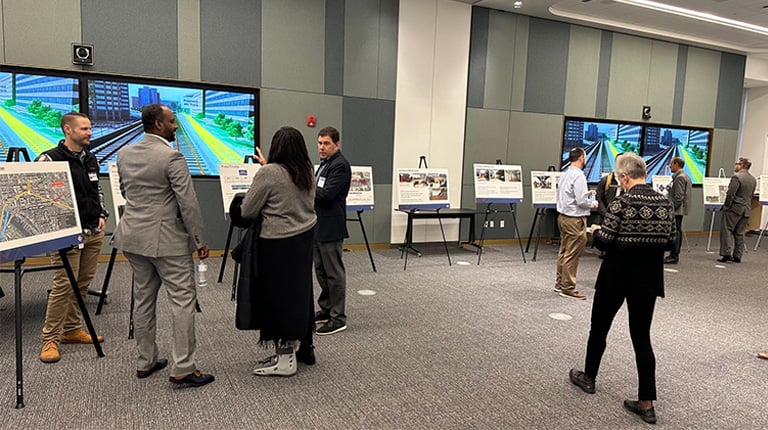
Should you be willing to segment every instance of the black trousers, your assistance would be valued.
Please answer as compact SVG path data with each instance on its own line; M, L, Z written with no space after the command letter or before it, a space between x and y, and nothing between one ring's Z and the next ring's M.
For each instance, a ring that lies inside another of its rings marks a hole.
M627 303L630 335L635 353L639 384L638 395L638 400L656 400L655 367L655 358L650 339L650 333L656 297L627 297L603 293L599 290L595 293L591 318L591 325L587 348L585 364L585 373L591 377L597 377L602 357L606 347L606 339L615 316L625 300Z
M670 257L678 259L679 257L682 242L683 238L682 223L683 219L683 215L675 215L676 233L674 248L670 253Z

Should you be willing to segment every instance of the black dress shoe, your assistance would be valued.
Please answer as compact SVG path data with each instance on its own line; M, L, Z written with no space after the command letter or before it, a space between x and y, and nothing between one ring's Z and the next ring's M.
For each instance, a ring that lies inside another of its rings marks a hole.
M595 394L595 380L587 376L584 372L573 369L571 369L569 373L569 378L572 383L582 389L586 393L591 394Z
M741 263L741 258L739 257L732 257L732 261L735 263Z
M730 256L722 256L721 258L716 261L723 263L726 263L733 260L732 259Z
M672 256L668 256L664 258L664 264L678 264L679 260L678 258Z
M314 351L314 346L305 346L303 343L296 353L296 357L297 361L309 365L314 365L316 362Z
M176 384L189 386L198 387L211 383L215 380L214 376L209 374L202 374L199 370L195 370L194 372L182 377L170 377L169 381Z
M168 363L168 359L158 359L156 363L148 370L137 370L136 374L138 378L142 379L150 376L156 372L165 368Z
M639 409L639 402L635 401L625 400L623 404L625 409L639 416L645 422L651 424L655 424L657 420L656 417L654 407L645 410Z

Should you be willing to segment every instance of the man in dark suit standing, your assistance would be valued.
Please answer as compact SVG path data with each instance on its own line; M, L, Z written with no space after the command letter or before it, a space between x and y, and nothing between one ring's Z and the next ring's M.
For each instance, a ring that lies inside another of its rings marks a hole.
M318 299L319 310L315 316L315 321L324 324L315 331L319 335L330 335L346 329L345 301L346 297L346 278L345 269L342 259L342 249L343 241L348 235L346 224L346 199L350 187L351 177L350 164L340 151L340 134L334 127L325 127L318 133L318 149L321 162L316 174L315 210L317 217L315 232L314 261L317 280L321 288L321 293Z
M201 212L187 164L182 154L170 146L178 127L174 114L166 105L154 104L143 107L142 120L145 136L139 141L118 151L117 163L121 192L126 200L125 212L116 229L113 240L114 246L122 251L131 264L135 279L135 313L134 320L138 354L137 378L145 378L167 366L168 360L158 358L158 347L156 341L156 300L161 284L165 285L172 314L173 345L170 381L180 385L201 386L214 381L213 375L202 374L196 367L194 358L195 344L194 314L197 295L194 277L194 264L191 253L195 251L200 259L208 258L209 250L203 239L203 226Z
M752 162L747 158L741 157L735 164L735 173L731 178L722 210L723 214L721 224L720 239L719 262L732 262L740 263L745 246L744 237L750 214L752 196L756 187L756 179L748 172Z
M672 173L673 181L668 196L673 205L675 215L676 231L676 236L674 246L670 253L664 260L664 264L677 264L679 260L679 256L683 237L682 223L683 217L688 215L688 212L691 205L692 187L692 183L690 178L684 170L685 162L681 157L674 157L670 162L669 167Z

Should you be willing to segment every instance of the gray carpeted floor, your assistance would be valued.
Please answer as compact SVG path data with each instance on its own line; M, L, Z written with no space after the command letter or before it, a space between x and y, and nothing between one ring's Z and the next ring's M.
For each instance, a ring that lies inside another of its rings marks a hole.
M403 271L399 250L374 251L378 273L373 273L365 251L347 252L349 329L333 336L316 337L318 364L302 367L292 378L263 378L250 374L256 360L269 354L257 346L257 333L236 331L233 322L234 304L230 301L232 266L228 266L223 284L213 282L198 295L203 312L197 316L198 366L218 379L203 388L178 389L167 382L167 371L141 381L135 377L135 343L127 338L131 270L126 262L117 264L110 287L110 300L102 315L94 316L96 297L86 299L98 331L108 339L103 345L106 357L98 358L90 345L63 345L61 362L47 365L39 361L40 335L51 272L28 273L24 279L24 388L26 407L16 411L13 318L13 276L0 274L0 284L8 296L0 300L0 428L131 428L135 429L238 428L316 429L628 429L648 426L622 409L622 399L636 397L636 374L624 309L619 313L611 333L595 395L586 395L567 381L570 367L582 368L588 330L594 279L600 262L593 250L586 250L579 272L580 289L589 295L587 302L563 298L552 291L557 247L541 245L537 261L523 264L518 245L488 247L479 267L474 252L451 247L454 265L449 267L440 246L429 245L422 258L410 257L407 271ZM716 255L705 253L706 237L692 238L690 252L683 252L681 263L667 274L667 297L658 303L652 335L657 359L659 429L750 429L767 427L768 361L756 359L755 352L768 349L767 323L764 316L768 293L765 282L768 242L760 250L746 254L743 263L716 267ZM170 346L168 310L163 299L159 314L161 353L168 357ZM222 259L210 259L210 281L216 276ZM570 320L553 319L553 312L573 316ZM376 295L360 295L359 290L373 290ZM107 267L100 265L98 285ZM747 240L751 251L756 238Z

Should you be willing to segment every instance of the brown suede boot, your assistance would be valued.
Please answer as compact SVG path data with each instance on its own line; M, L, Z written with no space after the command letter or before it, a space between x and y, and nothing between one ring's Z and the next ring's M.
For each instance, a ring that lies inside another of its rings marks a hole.
M58 342L54 341L48 341L44 342L40 356L40 360L45 363L54 363L60 361L60 354L58 348Z
M81 328L68 333L64 333L61 337L61 344L88 344L92 343L92 338L88 332ZM98 336L98 342L100 343L104 341L103 336Z

